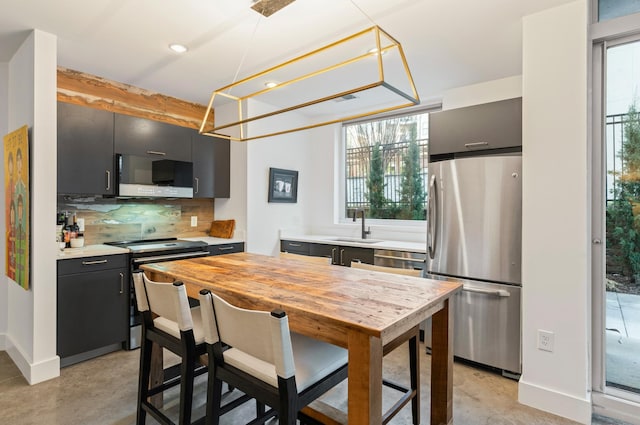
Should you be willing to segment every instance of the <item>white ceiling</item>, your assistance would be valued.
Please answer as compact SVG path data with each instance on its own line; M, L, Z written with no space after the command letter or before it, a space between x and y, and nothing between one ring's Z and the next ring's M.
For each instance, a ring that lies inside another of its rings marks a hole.
M212 91L241 78L376 24L398 40L402 45L418 91L423 102L440 97L446 89L521 74L522 17L572 0L298 0L266 19L250 8L251 0L0 0L0 62L7 62L30 30L35 28L58 36L58 65L206 105ZM175 42L189 46L187 54L179 55L169 50L168 45Z

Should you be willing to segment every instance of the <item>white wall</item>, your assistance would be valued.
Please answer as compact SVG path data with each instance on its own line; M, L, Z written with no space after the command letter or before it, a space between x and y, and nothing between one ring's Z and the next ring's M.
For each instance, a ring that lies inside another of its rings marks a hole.
M7 279L5 275L6 260L6 256L2 255L0 259L0 293L0 350L6 350L6 335L8 323L8 290ZM0 63L0 136L4 136L8 131L7 123L8 117L8 63ZM4 254L6 241L4 236L5 230L4 217L0 225L2 237L0 241L0 252ZM0 161L0 175L4 180L4 161ZM3 211L5 211L4 203L6 198L2 195L0 202L3 206Z
M247 251L269 255L278 255L280 230L305 229L307 225L305 219L308 215L308 200L315 196L309 186L316 176L309 172L312 159L310 144L310 134L307 130L274 137L252 140L247 143ZM298 171L298 194L296 203L268 203L269 170L270 167ZM282 118L274 117L264 122L252 123L253 130L265 134L274 121ZM269 108L259 102L251 102L248 106L251 115L260 114ZM302 117L297 117L298 122L289 122L290 126L307 124ZM287 120L297 119L288 114Z
M585 423L590 423L591 410L590 397L590 274L589 258L590 188L588 184L587 102L588 44L587 0L581 0L525 17L523 33L523 316L523 371L519 385L519 402ZM537 332L540 328L555 333L555 348L552 353L536 349Z
M31 164L31 246L30 289L26 291L11 281L6 282L7 325L6 350L29 383L34 384L59 375L59 359L56 354L56 249L53 239L56 224L52 218L56 208L56 161L51 159L56 157L56 37L35 29L27 38L9 62L8 88L8 130L12 131L26 124L29 128Z
M513 76L505 78L462 87L451 89L444 93L442 101L442 109L445 110L464 107L514 98L522 96L522 76Z

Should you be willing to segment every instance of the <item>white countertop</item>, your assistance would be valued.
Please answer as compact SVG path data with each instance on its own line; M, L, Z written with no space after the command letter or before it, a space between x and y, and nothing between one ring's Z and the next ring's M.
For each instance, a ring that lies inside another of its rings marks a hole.
M81 248L65 248L63 252L58 251L57 259L69 259L86 257L121 254L125 254L129 252L128 249L101 244L97 244L93 245L88 245Z
M242 243L245 241L240 238L230 238L228 239L224 238L220 238L206 236L194 237L178 238L182 240L195 241L203 241L210 245L221 245L235 243Z
M422 253L426 253L426 247L424 243L402 241L380 240L375 238L367 239L373 241L380 241L378 242L362 242L356 238L352 238L333 235L289 235L281 237L281 240L288 240L302 242L319 243L324 244L350 246L377 249L382 249Z
M88 245L81 248L65 248L63 252L58 250L57 259L70 259L86 257L121 254L125 254L129 252L129 249L102 244L96 244L94 245ZM202 237L197 237L181 238L179 239L194 241L203 241L210 245L221 245L233 243L240 243L245 241L239 238L226 239L204 236Z

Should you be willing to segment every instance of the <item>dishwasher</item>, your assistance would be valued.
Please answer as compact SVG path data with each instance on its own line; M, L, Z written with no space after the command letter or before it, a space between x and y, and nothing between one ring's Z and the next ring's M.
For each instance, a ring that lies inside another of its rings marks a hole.
M387 267L409 269L424 270L426 255L425 253L392 250L374 249L374 265Z

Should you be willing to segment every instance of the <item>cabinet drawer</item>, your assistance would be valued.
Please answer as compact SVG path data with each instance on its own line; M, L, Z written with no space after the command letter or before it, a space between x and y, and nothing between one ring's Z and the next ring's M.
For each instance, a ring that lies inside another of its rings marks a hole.
M116 268L127 269L129 267L127 254L115 254L117 255L99 256L95 256L63 260L58 260L57 265L58 275L64 275L104 270Z
M333 258L334 254L338 250L339 246L335 245L322 244L318 244L312 243L314 244L309 244L309 255L313 256Z
M311 244L304 242L281 240L281 247L280 252L287 252L305 255L309 255L309 247Z
M210 255L219 255L235 253L244 251L244 243L241 242L237 243L233 243L218 245L209 245L208 248Z

